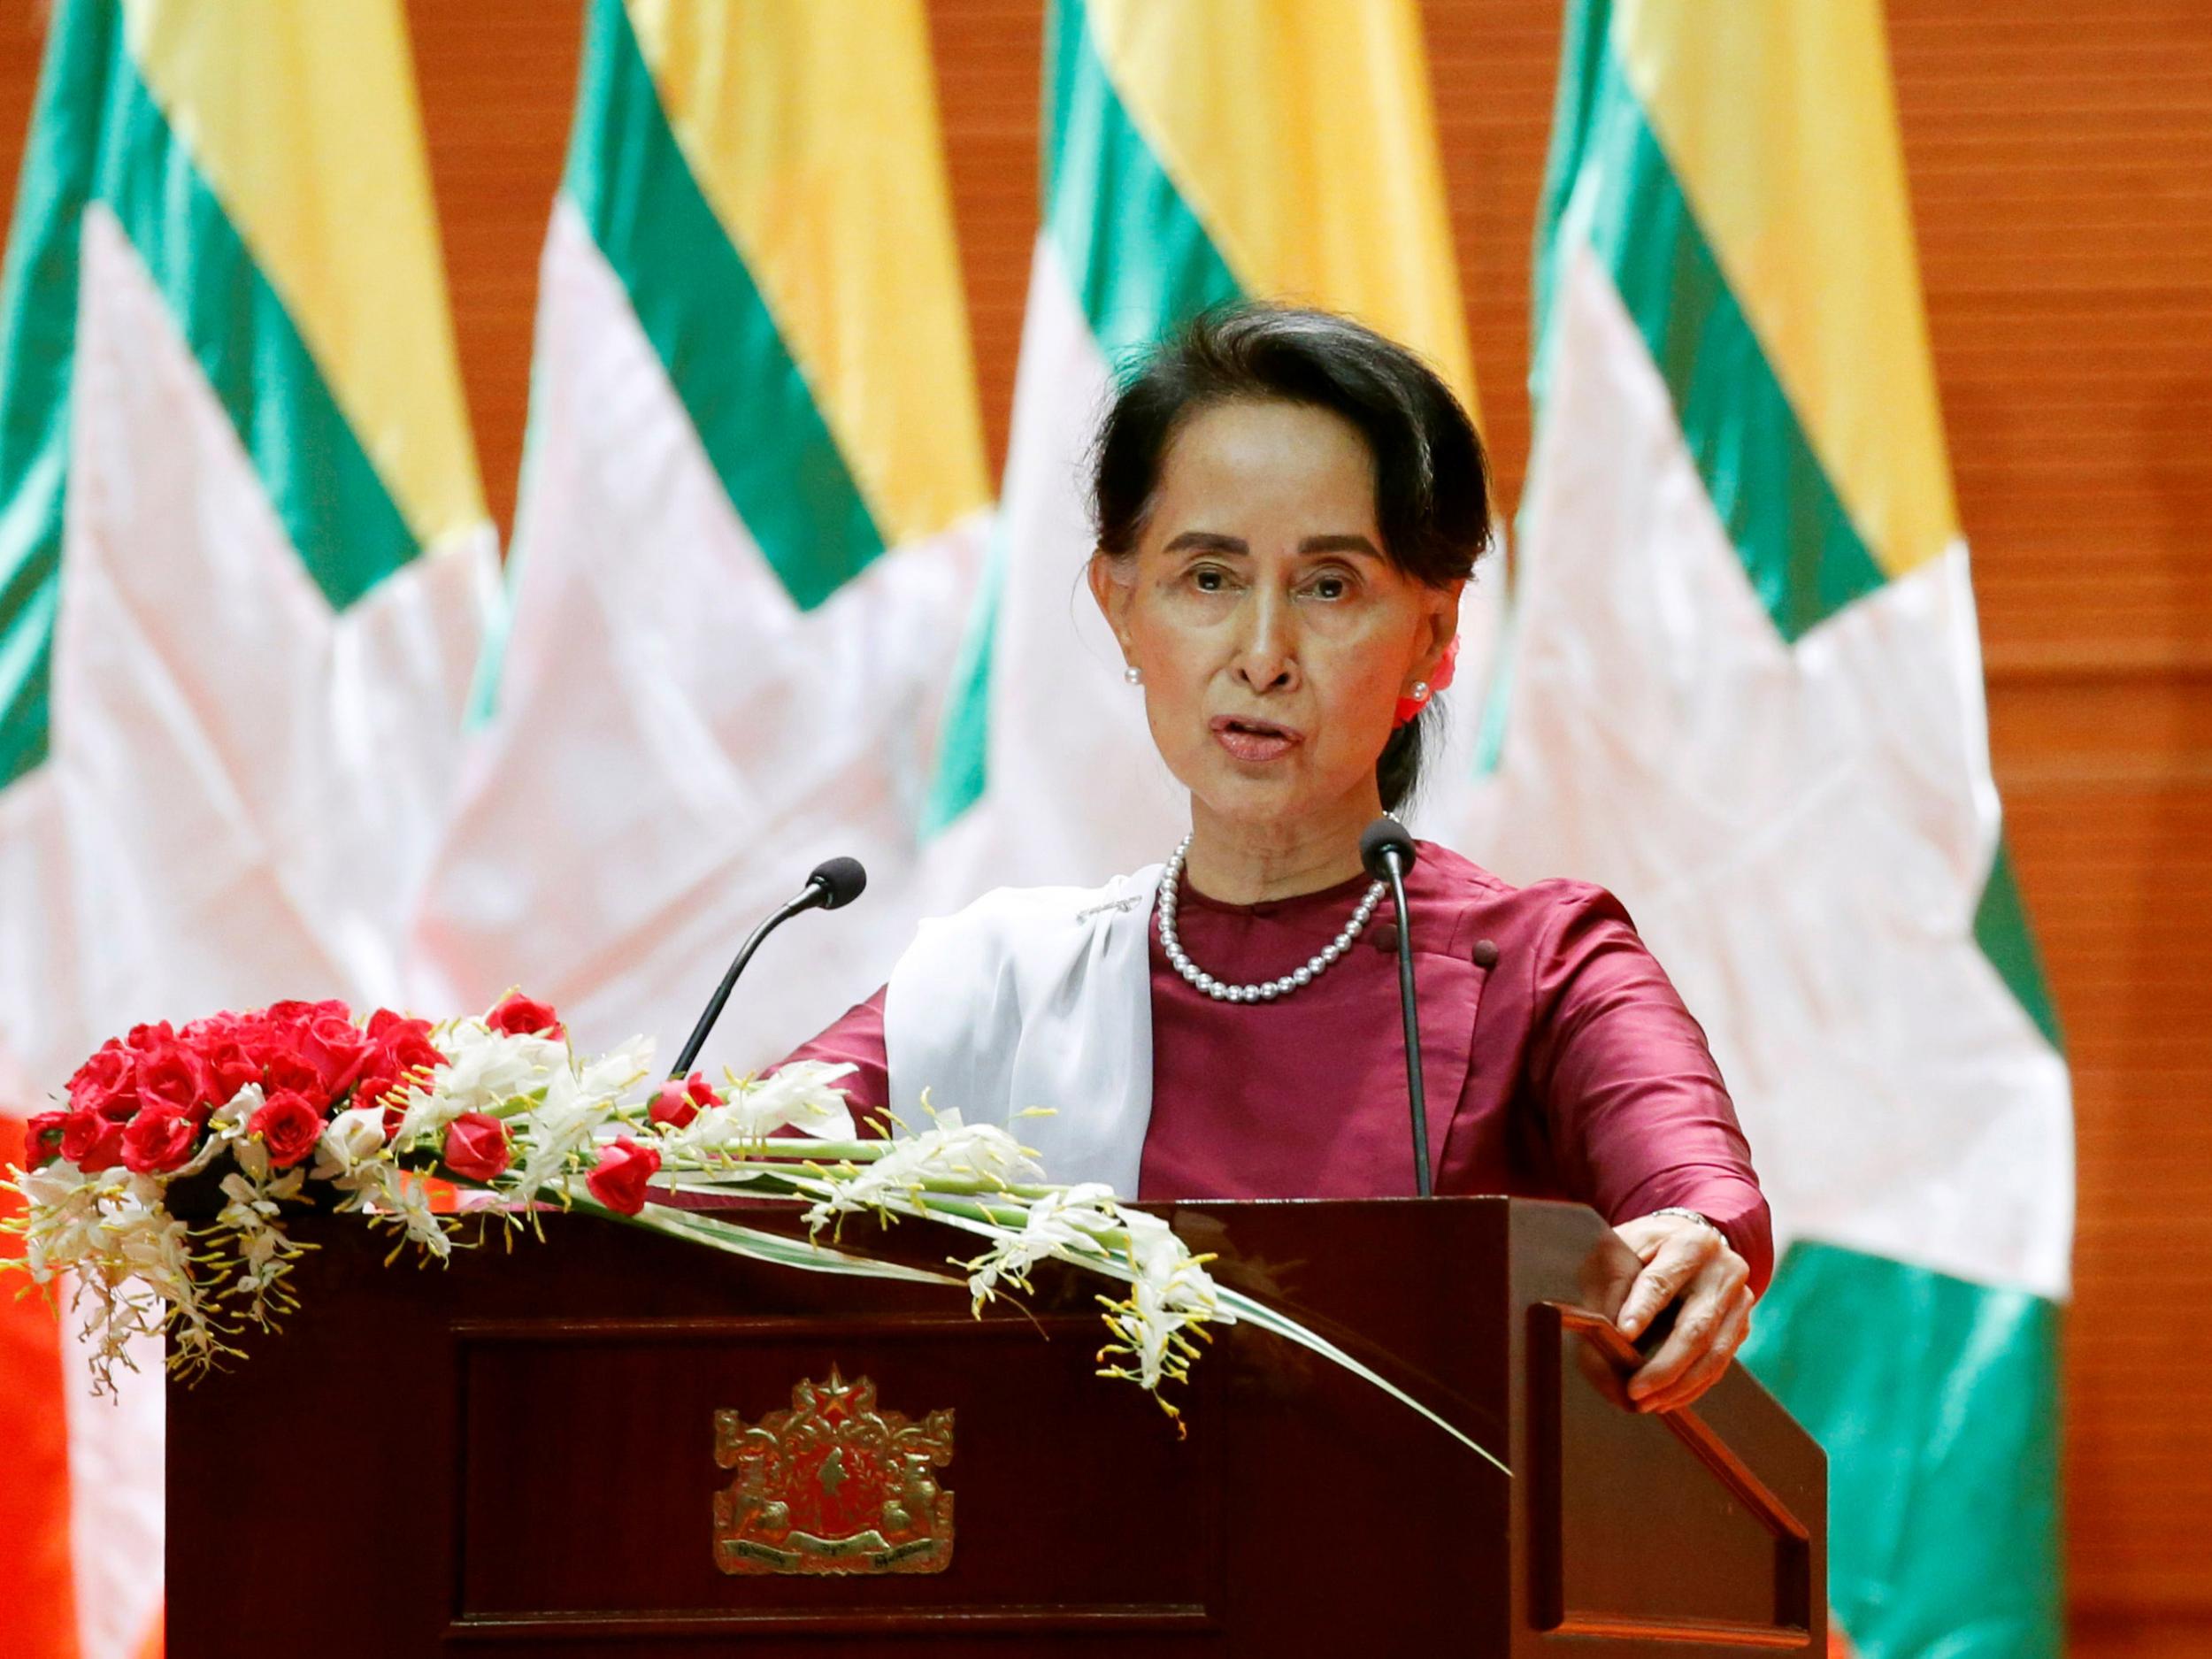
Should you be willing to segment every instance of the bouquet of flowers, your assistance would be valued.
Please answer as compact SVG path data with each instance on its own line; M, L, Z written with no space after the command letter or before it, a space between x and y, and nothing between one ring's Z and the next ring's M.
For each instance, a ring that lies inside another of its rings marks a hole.
M142 1025L105 1043L68 1079L66 1105L30 1120L26 1168L9 1171L26 1207L7 1226L25 1240L19 1264L42 1286L67 1274L97 1387L108 1388L134 1337L163 1334L171 1373L190 1380L234 1356L245 1327L272 1328L296 1305L286 1276L307 1247L287 1234L286 1215L319 1205L392 1235L393 1253L442 1261L488 1228L531 1231L546 1210L581 1211L707 1247L799 1268L965 1285L974 1312L1050 1258L1112 1279L1121 1294L1102 1296L1102 1375L1133 1379L1158 1398L1164 1382L1186 1380L1209 1325L1246 1321L1304 1345L1381 1386L1486 1456L1476 1443L1333 1345L1276 1310L1219 1284L1163 1219L1122 1205L1104 1185L1055 1186L1010 1130L922 1105L924 1125L856 1124L837 1081L853 1068L801 1062L763 1076L655 1079L652 1041L640 1037L596 1057L576 1053L554 1009L515 992L482 1016L432 1023L380 1009L362 1019L340 1001L292 1002L171 1025ZM841 1248L839 1228L846 1217L926 1217L979 1236L985 1248L945 1273ZM685 1198L718 1193L800 1201L807 1237L741 1224Z

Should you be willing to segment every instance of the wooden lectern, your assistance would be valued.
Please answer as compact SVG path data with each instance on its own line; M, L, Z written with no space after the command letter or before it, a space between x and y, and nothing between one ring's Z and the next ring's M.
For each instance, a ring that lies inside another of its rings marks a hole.
M169 1392L167 1641L173 1659L241 1655L1361 1655L1825 1654L1825 1468L1821 1451L1751 1378L1735 1370L1690 1413L1663 1420L1624 1411L1610 1391L1632 1354L1607 1324L1634 1263L1594 1214L1577 1205L1476 1199L1186 1203L1156 1207L1230 1285L1273 1301L1424 1401L1510 1465L1510 1479L1402 1404L1307 1350L1248 1327L1222 1330L1179 1397L1188 1438L1134 1385L1094 1377L1100 1280L1069 1271L1039 1273L1035 1298L972 1319L958 1290L775 1268L583 1217L549 1217L545 1240L459 1252L449 1270L381 1265L387 1247L351 1217L311 1217L295 1235L320 1244L296 1270L303 1309L231 1371ZM907 1221L874 1240L918 1263L975 1254L970 1236Z

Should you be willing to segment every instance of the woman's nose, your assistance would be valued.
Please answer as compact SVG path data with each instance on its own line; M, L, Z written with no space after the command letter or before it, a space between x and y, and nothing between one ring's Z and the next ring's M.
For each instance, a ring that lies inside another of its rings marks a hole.
M1286 603L1280 596L1263 592L1255 595L1244 622L1244 635L1234 667L1237 677L1253 692L1285 689L1295 682L1296 668L1293 621Z

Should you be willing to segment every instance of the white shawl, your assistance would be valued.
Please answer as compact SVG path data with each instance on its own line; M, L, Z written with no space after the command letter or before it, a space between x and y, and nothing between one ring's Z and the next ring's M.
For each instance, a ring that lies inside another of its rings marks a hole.
M1152 1038L1148 933L1162 866L1155 864L1098 887L996 888L954 916L925 921L887 981L884 1019L891 1109L913 1127L924 1089L936 1110L957 1109L967 1122L1003 1122L1038 1155L1054 1182L1103 1181L1120 1195L1134 1196L1151 1103ZM1014 1118L1031 1107L1050 1108L1054 1115Z

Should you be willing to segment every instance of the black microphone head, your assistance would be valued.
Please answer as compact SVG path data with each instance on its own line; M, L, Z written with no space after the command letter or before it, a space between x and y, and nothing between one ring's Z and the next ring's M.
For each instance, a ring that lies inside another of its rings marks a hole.
M1400 879L1414 866L1417 856L1415 841L1402 825L1392 816L1385 815L1370 825L1360 837L1360 851L1363 868L1374 880L1388 880L1391 872L1386 856L1394 853Z
M864 867L857 860L849 856L839 856L827 859L817 866L809 877L809 886L819 888L823 894L821 907L827 910L841 908L860 896L866 886L867 877Z

